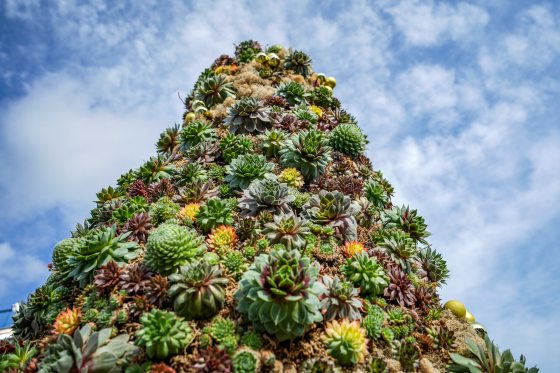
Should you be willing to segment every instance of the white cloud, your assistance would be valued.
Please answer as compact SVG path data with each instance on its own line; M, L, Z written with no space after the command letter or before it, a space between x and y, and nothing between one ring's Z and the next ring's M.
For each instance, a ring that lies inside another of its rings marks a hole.
M42 282L47 278L48 274L47 264L33 256L25 254L18 253L7 243L0 243L0 298L8 291L19 285L33 284Z
M485 10L475 5L462 2L451 5L439 2L410 0L397 2L386 10L393 18L398 30L402 32L407 42L412 45L425 47L432 46L447 40L460 41L471 39L475 35L479 35L489 20L489 15Z

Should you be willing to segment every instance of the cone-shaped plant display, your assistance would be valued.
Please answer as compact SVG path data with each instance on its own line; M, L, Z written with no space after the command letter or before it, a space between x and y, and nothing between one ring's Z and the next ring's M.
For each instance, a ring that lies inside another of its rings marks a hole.
M525 358L515 359L508 350L501 353L462 302L452 300L443 306L437 292L450 276L443 256L428 241L430 231L420 211L392 199L395 190L379 170L375 170L365 153L370 139L335 94L336 79L313 70L311 57L303 51L248 40L236 46L233 56L221 55L202 72L184 101L185 111L179 124L164 124L151 157L97 193L91 216L53 248L51 274L46 283L30 295L14 316L13 340L0 341L0 371L51 372L409 372L537 372L525 366Z

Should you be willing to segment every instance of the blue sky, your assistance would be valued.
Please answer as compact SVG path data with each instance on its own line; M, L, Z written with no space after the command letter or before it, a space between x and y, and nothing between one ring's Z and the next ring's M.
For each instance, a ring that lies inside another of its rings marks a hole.
M556 2L526 1L459 2L403 1L304 2L166 2L102 2L6 0L0 4L0 288L0 308L21 299L44 281L52 247L89 214L96 191L113 183L122 172L139 165L155 152L154 144L161 131L179 120L183 107L176 94L186 95L201 70L220 54L233 52L233 43L252 38L264 44L279 43L309 52L316 70L338 78L335 93L370 136L369 153L376 168L380 168L397 189L395 200L418 209L430 225L432 245L446 257L453 277L441 292L443 299L462 299L501 347L528 355L529 364L538 364L544 373L560 369L551 350L560 343L559 251L560 221L560 6Z

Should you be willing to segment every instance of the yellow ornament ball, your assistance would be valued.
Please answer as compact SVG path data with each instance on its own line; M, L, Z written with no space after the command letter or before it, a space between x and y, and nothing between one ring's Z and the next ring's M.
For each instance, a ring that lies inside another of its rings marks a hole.
M184 119L184 123L188 123L194 121L196 117L196 115L194 113L190 112L188 113L187 113Z
M449 310L456 316L460 318L465 318L467 312L466 308L463 303L460 302L456 300L450 300L444 304L444 308L445 308Z
M470 324L472 324L476 322L476 320L472 313L471 313L468 311L467 310L465 317L466 321Z
M336 79L333 77L327 77L325 81L325 85L326 85L334 89L336 85Z

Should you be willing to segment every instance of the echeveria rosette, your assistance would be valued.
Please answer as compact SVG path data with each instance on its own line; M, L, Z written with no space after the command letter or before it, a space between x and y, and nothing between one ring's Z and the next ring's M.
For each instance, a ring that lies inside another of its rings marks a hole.
M307 182L313 181L323 173L327 165L331 160L331 149L328 145L328 140L324 134L320 131L315 129L311 129L294 135L284 143L279 153L281 165L285 167L292 167L296 168L300 171Z
M378 295L382 293L385 288L389 285L389 279L382 267L373 257L369 257L366 252L361 252L348 259L347 259L341 270L345 277L356 286L360 288L360 293L363 295Z
M317 279L319 268L318 263L310 263L310 259L301 255L297 250L288 251L281 249L258 256L239 282L239 287L234 297L237 303L236 309L245 315L257 330L266 332L280 341L291 339L302 336L310 325L323 319L321 313L321 303L319 298L324 291L322 284Z
M296 198L290 193L290 189L286 184L278 182L276 177L271 176L261 180L256 180L251 183L248 188L244 190L243 195L238 205L241 210L241 217L251 217L256 216L262 211L267 211L276 215L280 213L286 214L291 212L289 205Z
M302 213L303 217L317 224L334 228L338 232L342 235L345 241L355 241L357 238L357 222L355 217L360 211L360 206L349 197L338 191L331 191L321 190L318 195L314 195L310 198L309 202L304 205Z
M267 161L265 156L256 154L246 154L239 156L232 161L231 164L226 166L226 175L224 179L232 188L246 189L253 180L261 179L272 172L274 165L268 162Z

